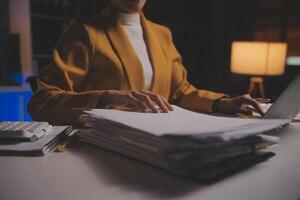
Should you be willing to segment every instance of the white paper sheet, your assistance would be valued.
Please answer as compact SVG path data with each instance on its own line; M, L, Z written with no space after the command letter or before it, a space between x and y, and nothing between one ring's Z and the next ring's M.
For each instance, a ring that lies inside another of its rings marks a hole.
M95 109L85 112L100 120L105 119L111 121L158 136L169 135L178 135L182 136L187 135L199 135L215 134L220 135L225 132L227 132L226 138L229 139L234 136L236 138L254 133L259 133L276 128L288 123L288 121L283 119L284 120L243 119L237 118L219 117L193 112L174 106L174 111L169 113L141 113L124 111L103 109Z

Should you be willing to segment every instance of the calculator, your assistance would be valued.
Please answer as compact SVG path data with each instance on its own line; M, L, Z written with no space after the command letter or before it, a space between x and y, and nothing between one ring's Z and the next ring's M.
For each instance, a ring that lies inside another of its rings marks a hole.
M7 139L17 139L30 141L34 141L42 137L46 134L51 131L52 127L48 122L20 122L2 121L4 122L0 122L0 140L4 138Z

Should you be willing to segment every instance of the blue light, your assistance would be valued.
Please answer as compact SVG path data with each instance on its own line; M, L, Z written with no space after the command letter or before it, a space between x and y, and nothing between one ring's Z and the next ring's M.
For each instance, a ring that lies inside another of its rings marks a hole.
M27 105L32 95L32 92L28 91L23 92L15 91L13 92L1 92L0 95L0 121L32 121L31 117L30 116L27 111Z
M14 74L13 74L11 78L14 83L23 84L23 77L21 73L16 73Z

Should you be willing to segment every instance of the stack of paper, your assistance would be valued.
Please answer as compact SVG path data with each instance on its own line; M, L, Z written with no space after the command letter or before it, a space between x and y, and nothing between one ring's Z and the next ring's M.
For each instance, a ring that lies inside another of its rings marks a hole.
M256 163L266 159L274 154L269 153L259 154L260 150L265 149L270 145L278 142L278 137L261 135L262 133L279 128L289 122L285 120L238 119L234 118L217 117L193 112L174 106L174 111L169 113L140 113L116 110L98 109L87 111L79 118L89 129L83 129L79 137L82 141L114 151L160 167L179 174L195 177L203 180L222 174L231 167L233 168L245 165L250 160L251 163Z

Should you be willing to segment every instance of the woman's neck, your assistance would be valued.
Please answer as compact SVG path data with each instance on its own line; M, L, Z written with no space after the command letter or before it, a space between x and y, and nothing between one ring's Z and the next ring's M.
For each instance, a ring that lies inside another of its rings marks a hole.
M118 12L117 14L118 18L120 21L122 25L127 26L139 26L140 24L140 13L132 13Z

